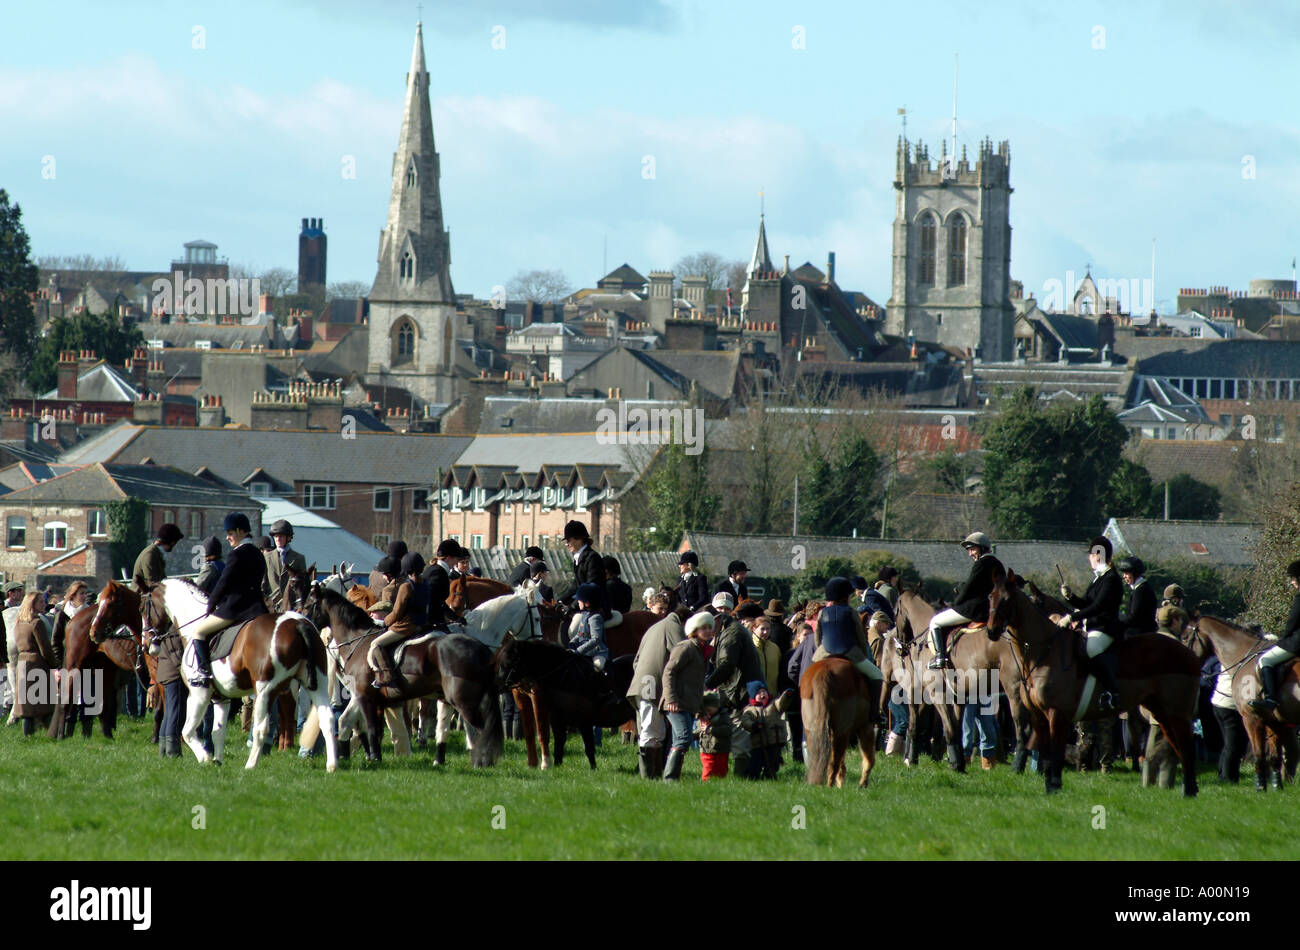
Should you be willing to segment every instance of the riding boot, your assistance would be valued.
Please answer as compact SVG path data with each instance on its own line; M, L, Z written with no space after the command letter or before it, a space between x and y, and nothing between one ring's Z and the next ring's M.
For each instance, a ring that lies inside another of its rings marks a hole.
M662 745L651 746L651 758L649 770L649 778L652 780L658 780L662 779L665 763L667 751L666 747Z
M182 754L180 737L172 736L168 738L167 757L174 758L181 757Z
M669 781L676 781L680 779L684 756L684 751L679 749L674 748L669 751L663 773L662 774L664 780Z
M881 703L884 692L884 680L868 680L869 698L872 722L876 727L883 727L888 725L887 717Z
M445 765L446 742L440 742L436 744L434 763L436 765Z
M651 776L651 764L653 760L652 747L642 746L639 749L638 763L639 767L639 777L648 780Z
M373 688L380 690L387 688L395 688L397 684L392 664L385 649L380 648L375 651L377 670L372 683Z
M927 669L936 670L941 670L950 665L947 651L948 629L944 627L932 628L931 643L936 656L927 664Z
M212 684L212 672L210 664L209 646L206 639L197 637L193 640L195 661L197 666L197 672L190 685L204 687Z
M1100 692L1098 703L1100 711L1110 711L1117 708L1119 696L1119 689L1116 674L1116 658L1112 650L1107 650L1093 660L1092 671L1096 677Z
M22 733L24 737L29 737L34 735L35 731L35 719L29 716L22 718Z
M1249 703L1250 707L1256 712L1267 715L1278 706L1277 699L1280 692L1278 681L1279 666L1260 666L1259 671L1261 688L1260 695Z
M1157 782L1159 788L1166 789L1171 789L1175 787L1175 764L1171 761L1164 761L1159 764Z

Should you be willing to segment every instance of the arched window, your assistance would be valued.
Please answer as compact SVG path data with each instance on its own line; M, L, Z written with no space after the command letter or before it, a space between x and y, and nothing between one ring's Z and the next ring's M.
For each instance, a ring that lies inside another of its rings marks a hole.
M409 280L414 278L414 258L410 251L405 251L400 263L399 270L400 277L404 280Z
M408 166L406 177L406 187L413 187L416 185L417 177L416 163L415 163L414 156Z
M444 369L449 368L452 364L452 349L453 335L451 318L444 319L442 364Z
M957 215L949 225L948 268L948 278L947 282L949 286L957 286L966 284L967 225L964 216Z
M409 318L404 318L395 325L393 332L390 362L394 365L410 363L415 360L416 340L415 328Z
M920 229L920 254L919 283L925 285L931 285L935 284L936 266L936 223L932 214L925 214L921 220Z

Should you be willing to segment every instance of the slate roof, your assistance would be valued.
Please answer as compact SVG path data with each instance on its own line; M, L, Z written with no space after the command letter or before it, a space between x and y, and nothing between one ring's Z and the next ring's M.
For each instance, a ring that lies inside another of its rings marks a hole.
M85 461L138 462L149 456L156 462L192 472L205 465L220 477L238 484L259 465L279 481L359 482L374 479L377 484L427 485L433 483L437 467L447 468L471 442L469 437L437 435L357 432L355 439L344 439L334 431L138 426L124 423L122 432L115 427L76 447L64 462Z
M517 434L532 433L536 434L581 433L595 432L600 425L599 412L610 406L617 412L617 405L602 398L527 398L507 396L491 396L485 398L479 428L481 433L508 432ZM648 400L623 400L629 412L634 409L681 408L681 401Z
M1245 443L1238 441L1204 440L1143 440L1125 453L1148 469L1153 483L1158 485L1180 474L1187 474L1201 481L1226 489L1232 486L1240 452Z
M796 363L799 376L832 376L845 385L851 385L864 394L880 390L891 396L901 396L908 407L956 407L964 404L964 376L962 364L949 362L829 362L814 361Z
M598 286L603 283L615 281L638 288L647 283L647 279L628 264L624 264L609 273L598 282Z
M741 353L738 349L713 351L658 349L649 354L650 359L666 367L672 372L687 380L697 382L700 388L723 400L731 399L735 391ZM689 381L684 392L689 392Z
M180 504L219 507L239 507L248 505L249 499L245 493L220 488L205 480L178 469L152 465L107 465L96 463L78 468L35 485L4 495L5 504L21 504L37 502L82 503L99 503L131 497L140 499L152 504Z
M76 400L88 402L137 402L142 393L119 370L102 361L77 376ZM55 400L60 398L57 387L37 397L41 400Z
M249 349L258 344L268 347L280 346L280 339L274 335L274 329L269 325L253 326L237 325L233 326L208 323L146 323L138 326L146 340L160 339L164 341L165 347L193 347L196 341L210 340L214 348L229 349Z
M20 490L73 470L78 466L52 465L47 462L33 461L23 461L0 470L0 493Z
M1227 567L1251 567L1255 561L1253 550L1259 539L1262 525L1247 523L1215 521L1194 521L1131 519L1110 519L1105 532L1118 551L1122 549L1150 562L1165 563L1174 559L1189 559Z
M1300 342L1265 341L1261 340L1229 340L1213 342L1199 349L1183 348L1142 359L1139 369L1145 375L1176 377L1293 379L1300 378Z
M492 465L510 467L526 472L539 472L543 465L563 465L584 464L613 467L628 470L631 464L629 446L614 444L602 444L593 432L582 434L552 435L517 435L483 434L474 437L463 450L455 461L460 465Z
M1067 348L1079 350L1100 350L1097 320L1089 317L1058 313L1051 313L1039 310L1037 317L1056 338Z

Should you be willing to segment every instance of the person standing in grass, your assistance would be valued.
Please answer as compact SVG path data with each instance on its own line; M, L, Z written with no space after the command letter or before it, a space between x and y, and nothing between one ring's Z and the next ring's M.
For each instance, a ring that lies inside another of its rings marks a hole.
M689 618L685 626L687 638L674 647L664 668L662 683L663 696L662 707L672 731L672 740L663 774L665 780L680 780L682 764L692 736L692 722L702 704L707 663L704 649L713 639L714 619L711 614L702 611Z
M781 754L788 737L785 725L781 718L782 708L793 701L793 693L784 694L780 703L774 703L766 686L760 679L746 684L751 700L741 713L741 727L752 736L751 745L752 750L744 777L752 779L775 779L782 762Z
M47 720L54 710L50 688L52 676L51 671L57 667L48 629L42 614L46 607L46 596L38 589L25 594L17 614L15 640L17 649L14 717L22 723L23 736L34 735L37 720Z
M731 736L731 723L716 692L711 691L704 694L698 721L697 731L702 765L702 782L711 778L725 778L728 773Z

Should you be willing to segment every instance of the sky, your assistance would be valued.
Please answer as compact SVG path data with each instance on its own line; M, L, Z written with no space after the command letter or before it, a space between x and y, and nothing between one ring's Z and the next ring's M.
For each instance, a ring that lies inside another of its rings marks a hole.
M951 133L954 55L958 56L958 142L974 154L984 137L1011 142L1012 276L1040 297L1070 272L1129 281L1149 277L1156 243L1156 305L1168 311L1179 286L1244 288L1252 277L1288 278L1300 245L1300 120L1295 58L1300 6L1288 0L1142 0L1084 3L689 2L685 0L487 0L483 2L308 0L25 4L0 0L0 20L12 38L0 67L0 183L21 206L35 254L118 255L134 270L163 269L189 239L209 239L232 264L295 269L301 218L323 217L328 238L328 280L373 281L417 18L422 20L456 291L486 297L520 270L559 269L578 288L626 261L645 274L700 250L748 261L763 200L772 258L823 265L834 250L838 283L883 303L889 298L896 143L905 106L908 138L926 140L933 156Z

